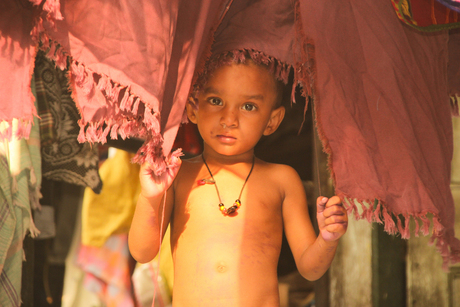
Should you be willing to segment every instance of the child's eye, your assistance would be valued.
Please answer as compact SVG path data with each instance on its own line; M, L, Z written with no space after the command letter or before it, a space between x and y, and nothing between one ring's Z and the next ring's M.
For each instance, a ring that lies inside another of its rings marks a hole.
M208 100L210 103L210 104L218 106L221 106L223 103L221 99L220 98L212 97L210 98L208 98Z
M254 104L250 103L245 103L242 108L246 111L252 111L256 110L257 107Z

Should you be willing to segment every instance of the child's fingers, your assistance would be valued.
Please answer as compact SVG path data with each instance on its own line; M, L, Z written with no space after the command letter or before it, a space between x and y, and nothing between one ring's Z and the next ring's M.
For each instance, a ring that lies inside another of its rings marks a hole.
M347 215L347 212L345 208L341 205L332 205L334 206L327 207L325 208L323 212L322 212L325 218L327 218L333 215Z
M324 221L326 226L338 223L340 224L342 223L346 223L348 222L348 218L347 215L341 215L335 214L325 218L325 220Z
M342 223L337 223L331 224L326 226L326 230L331 233L343 233L346 231L347 227L348 224L344 222Z
M329 207L336 205L338 205L342 206L342 201L339 196L334 196L332 197L328 200L326 204L326 208Z
M326 197L321 196L317 198L317 213L321 213L325 210L326 206L327 201L328 203L328 198Z

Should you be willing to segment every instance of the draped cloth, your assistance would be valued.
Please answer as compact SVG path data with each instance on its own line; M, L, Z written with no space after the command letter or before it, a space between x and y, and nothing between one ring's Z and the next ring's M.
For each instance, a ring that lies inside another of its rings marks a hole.
M390 1L358 0L339 1L243 0L212 1L146 0L62 0L32 1L43 6L43 15L36 21L32 36L59 66L65 66L70 58L70 78L74 98L82 116L79 141L104 142L106 138L138 136L147 140L134 160L138 162L151 161L159 174L171 163L169 156L176 132L184 117L184 106L195 78L203 70L205 61L212 53L248 48L254 61L282 64L273 66L278 77L286 73L286 65L293 68L294 82L314 103L317 127L324 149L329 155L329 165L337 194L343 197L349 209L356 217L384 223L388 233L400 233L405 239L410 236L409 223L412 218L417 220L415 234L428 234L429 225L433 225L432 237L443 256L445 266L459 261L460 243L454 236L454 204L449 188L453 141L449 94L460 92L449 76L458 76L458 66L450 67L449 58L458 58L460 52L450 44L448 31L422 33L400 22ZM24 28L21 24L13 31L3 21L4 10L0 10L1 26L14 34ZM11 44L15 37L2 33L2 45ZM13 50L12 54L30 52L27 46ZM8 93L0 97L4 106ZM23 77L20 81L26 90L27 83ZM13 69L6 69L1 75L12 73ZM16 3L21 0L8 0L3 3ZM357 204L364 209L358 213ZM8 53L7 60L14 62Z

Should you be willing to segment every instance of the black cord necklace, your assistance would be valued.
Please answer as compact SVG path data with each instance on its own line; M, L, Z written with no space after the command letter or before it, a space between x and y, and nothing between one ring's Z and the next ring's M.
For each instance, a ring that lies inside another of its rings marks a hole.
M253 159L251 168L247 177L243 185L239 195L238 199L236 199L232 207L226 208L221 199L217 184L209 167L207 164L203 154L202 155L202 159L211 177L211 180L207 179L204 179L198 180L198 184L201 185L208 183L210 184L214 184L216 189L217 194L219 199L219 210L225 215L229 215L237 211L241 205L241 196L245 186L253 170L255 162L255 158L253 155Z

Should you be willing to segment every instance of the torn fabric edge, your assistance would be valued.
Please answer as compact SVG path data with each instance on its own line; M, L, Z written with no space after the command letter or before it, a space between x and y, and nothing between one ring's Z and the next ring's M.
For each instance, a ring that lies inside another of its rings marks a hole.
M151 107L131 91L130 87L116 82L106 75L94 72L81 63L75 60L56 42L51 40L44 27L43 19L39 17L31 33L32 37L38 48L44 51L47 57L55 62L56 66L62 69L69 67L68 77L73 99L76 103L82 119L79 121L80 131L78 138L79 143L87 142L103 144L107 142L107 136L116 141L119 136L123 139L134 137L145 139L144 143L133 158L133 162L141 164L147 162L151 164L157 176L163 174L167 168L176 166L178 162L175 158L182 155L180 148L171 154L168 160L164 157L162 145L163 141L160 129L160 115L159 111ZM106 101L105 111L110 112L110 116L101 116L97 119L85 118L78 103L77 93L84 96L89 102L97 94L102 95ZM54 27L56 20L61 20L62 16L60 12L59 0L46 1L42 9L46 12L46 21ZM30 0L35 4L40 4L42 0Z
M430 235L430 226L432 226L430 242L430 246L436 242L435 245L443 260L443 269L447 271L450 265L460 262L460 241L452 235L446 233L445 228L441 223L439 215L432 212L423 212L415 214L406 212L398 214L390 211L383 201L378 199L372 200L360 200L343 194L338 196L344 200L343 203L349 215L353 214L356 220L365 219L371 223L376 222L384 225L384 229L388 234L393 235L400 234L402 239L409 239L411 235L410 222L413 219L415 226L413 233L417 238L421 234L425 236ZM360 213L356 204L360 205L362 212Z

